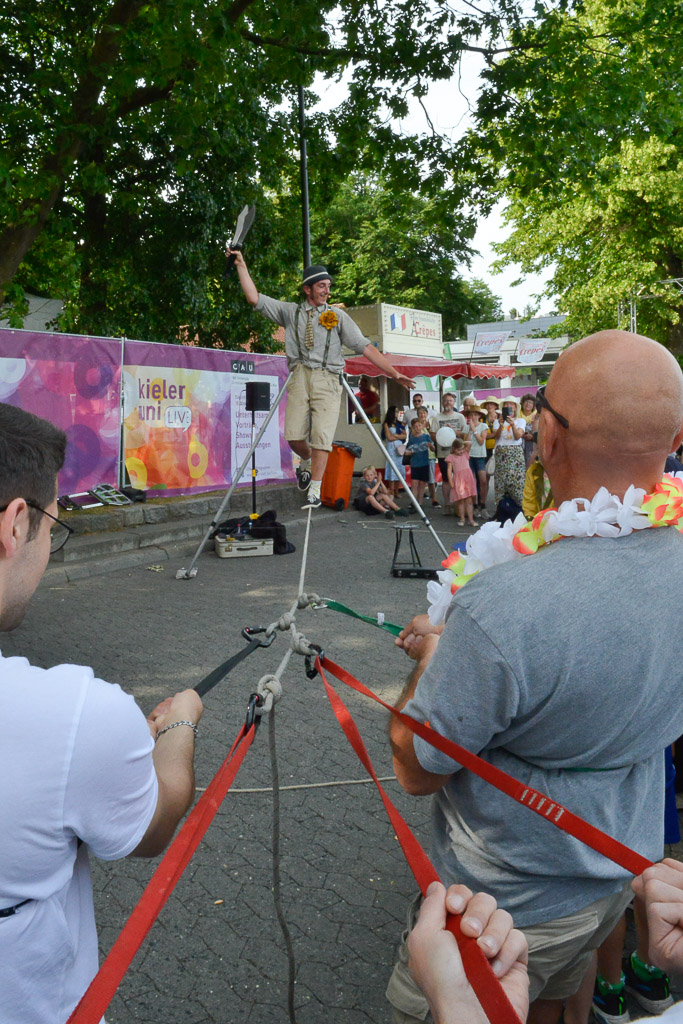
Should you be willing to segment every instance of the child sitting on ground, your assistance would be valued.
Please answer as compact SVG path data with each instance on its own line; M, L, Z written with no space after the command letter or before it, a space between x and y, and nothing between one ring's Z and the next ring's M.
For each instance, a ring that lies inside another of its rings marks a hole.
M467 515L468 526L476 526L473 516L473 504L476 497L476 481L469 464L469 451L470 443L456 438L451 449L451 454L446 458L449 485L459 519L458 526L465 526L464 516Z
M382 513L389 519L394 519L394 513L400 516L407 516L408 512L399 508L390 495L382 480L378 475L374 466L369 466L364 469L362 477L359 483L359 490L354 502L356 509L368 515L376 515Z

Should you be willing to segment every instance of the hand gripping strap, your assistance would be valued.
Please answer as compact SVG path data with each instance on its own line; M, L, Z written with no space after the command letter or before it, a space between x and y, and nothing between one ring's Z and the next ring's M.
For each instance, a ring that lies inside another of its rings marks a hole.
M423 895L431 882L439 880L434 868L422 847L380 783L362 739L347 707L325 677L321 661L317 657L316 665L323 681L330 703L343 731L377 788L409 866ZM465 972L488 1019L495 1024L520 1024L519 1019L481 949L474 938L463 936L460 929L460 916L448 914L446 925L457 941ZM340 668L325 658L323 663L340 681L354 680L347 684L364 693L365 688Z
M136 953L188 864L232 784L253 741L254 731L253 725L249 730L241 729L225 761L197 803L164 856L97 974L69 1018L66 1024L98 1024L107 1008Z

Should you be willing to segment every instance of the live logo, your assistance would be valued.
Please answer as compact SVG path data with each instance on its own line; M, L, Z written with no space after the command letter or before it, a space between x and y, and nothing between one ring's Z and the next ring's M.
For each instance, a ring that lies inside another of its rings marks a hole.
M231 369L233 373L254 373L255 368L255 364L253 361L237 360L233 360L231 364Z

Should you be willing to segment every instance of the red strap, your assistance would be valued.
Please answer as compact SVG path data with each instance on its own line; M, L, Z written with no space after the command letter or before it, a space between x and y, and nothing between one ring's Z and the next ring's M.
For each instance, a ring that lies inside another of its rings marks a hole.
M247 731L243 726L224 762L195 806L162 859L99 971L69 1018L66 1024L97 1024L107 1009L124 975L143 941L185 869L234 781L254 737L254 726Z
M481 778L569 834L635 875L639 875L653 863L563 807L544 794L525 785L466 749L392 707L345 670L325 657L324 664L335 677L358 692L369 697L384 707L414 733Z
M435 870L424 850L401 815L388 796L378 779L364 743L347 707L325 677L320 659L316 657L316 666L320 674L333 710L348 740L377 787L398 839L418 885L424 896L430 883L439 880ZM466 974L488 1019L496 1024L520 1024L519 1019L500 983L494 974L487 959L474 938L463 936L460 929L460 916L448 914L446 925L456 939ZM342 670L324 658L324 663L335 675Z

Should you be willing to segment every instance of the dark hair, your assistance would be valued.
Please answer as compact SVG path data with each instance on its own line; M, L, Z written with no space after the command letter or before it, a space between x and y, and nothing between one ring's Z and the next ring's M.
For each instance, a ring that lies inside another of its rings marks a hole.
M397 405L390 405L387 409L383 422L389 426L394 425L396 421L396 417Z
M64 462L67 441L65 433L46 420L11 405L0 403L0 508L19 497L27 499L44 509L54 501L57 475ZM40 512L36 509L29 509L29 540L34 536L40 521Z
M535 395L530 393L525 393L520 400L520 410L523 410L523 408L525 401L529 400L533 403L535 409L535 404L536 400Z
M419 392L415 392L412 397L414 399L413 400L418 397L423 398L423 394Z

